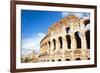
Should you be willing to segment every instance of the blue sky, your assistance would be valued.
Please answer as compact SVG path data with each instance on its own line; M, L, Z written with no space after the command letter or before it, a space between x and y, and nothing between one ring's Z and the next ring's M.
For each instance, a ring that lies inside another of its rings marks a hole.
M42 38L45 36L47 32L49 27L56 22L57 22L62 18L71 14L73 14L81 18L84 17L88 17L88 19L90 15L88 14L90 13L84 13L70 12L65 12L51 11L43 11L29 10L21 10L21 31L22 35L21 33L22 41L22 54L26 54L32 52L33 49L37 54L39 51L40 45L39 45Z
M23 54L27 53L25 54L32 52L32 50L35 50L36 54L39 50L39 44L41 40L46 34L48 30L48 29L51 25L52 24L58 21L62 18L62 12L47 11L42 11L28 10L22 10L21 13L21 25L22 31L21 29L22 37L22 54L25 53Z
M22 15L21 13L22 20L22 24L21 22L22 26L22 34L23 38L25 38L31 36L32 34L34 37L36 33L42 32L46 33L48 29L49 26L50 28L50 25L58 21L62 18L62 13L60 12L44 11L38 11L26 10L22 10Z

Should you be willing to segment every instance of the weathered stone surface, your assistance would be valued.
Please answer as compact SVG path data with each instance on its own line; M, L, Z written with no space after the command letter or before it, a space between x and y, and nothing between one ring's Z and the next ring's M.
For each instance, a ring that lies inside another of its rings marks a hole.
M81 60L83 59L88 60L86 59L90 58L89 49L87 49L87 46L85 33L86 31L84 22L86 21L85 19L81 19L73 15L69 15L71 16L67 16L62 19L58 22L54 23L53 25L48 28L48 31L46 36L41 40L40 44L40 61L46 60L53 61L58 61L59 59L64 61L67 60L77 60L81 59ZM75 37L75 32L78 32L78 35L81 40L81 42L82 43L78 44L82 46L79 48L77 47L77 43L76 38L78 37ZM69 35L70 36L70 40L72 41L68 42L67 38L66 40L66 35ZM70 28L67 33L66 31L67 31L66 29L68 27ZM44 53L46 52L46 54L42 56L41 55ZM55 42L52 40L55 39ZM70 42L70 46L68 45Z

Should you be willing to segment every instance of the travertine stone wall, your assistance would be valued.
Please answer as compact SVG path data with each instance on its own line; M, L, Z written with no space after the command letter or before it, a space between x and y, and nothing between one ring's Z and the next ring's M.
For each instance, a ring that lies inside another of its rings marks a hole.
M54 24L51 26L50 27L48 30L47 35L42 39L40 43L40 47L39 60L43 62L48 61L62 61L77 60L86 60L90 59L89 48L87 48L86 34L84 33L87 31L86 26L88 24L83 23L87 20L88 20L90 19L85 19L79 18L73 15L69 15L71 16L67 16L62 19L58 22ZM81 42L80 44L76 42L78 41L76 39L77 37L75 35L76 32L79 32L77 33L79 37ZM69 38L71 43L69 45L70 45L70 49L68 46L68 41L66 38L67 34L68 35L71 37ZM81 47L77 47L77 44L80 45L81 45ZM69 28L67 32L66 28Z

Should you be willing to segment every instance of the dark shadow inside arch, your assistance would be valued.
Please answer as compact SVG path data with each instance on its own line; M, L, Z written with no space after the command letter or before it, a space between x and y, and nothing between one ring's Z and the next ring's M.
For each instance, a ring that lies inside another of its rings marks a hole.
M71 47L71 40L70 35L66 35L67 45L69 50Z
M48 45L49 43L49 49L51 46L51 44L49 40Z
M75 34L75 36L77 47L77 49L81 48L81 40L79 36L79 32L77 32L79 31L75 32L74 36Z
M52 63L53 62L56 60L52 59Z
M63 42L62 41L62 37L57 38L59 39L60 44L60 48L62 48Z
M76 58L75 60L82 60L80 58Z
M49 60L46 61L49 62Z
M90 58L87 59L90 60Z
M85 33L86 37L87 49L90 49L90 30L87 30Z
M70 29L70 27L68 27L66 28L66 32L67 34Z
M48 40L49 48L49 54L50 52L51 42L49 41Z
M66 59L66 61L70 61L70 59Z
M84 21L85 26L90 23L90 20L88 19Z
M61 61L61 59L58 59L58 61Z
M56 41L57 40L53 39L54 51L56 48Z

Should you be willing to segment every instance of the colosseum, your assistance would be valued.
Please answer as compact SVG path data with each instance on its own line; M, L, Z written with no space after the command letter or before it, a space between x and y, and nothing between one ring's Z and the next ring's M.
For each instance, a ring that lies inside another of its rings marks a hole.
M89 25L90 23L90 19L88 18L79 18L78 16L72 15L68 15L70 16L66 16L59 21L51 25L48 29L48 31L45 37L40 41L40 45L39 60L41 62L45 62L52 61L50 62L59 61L65 61L80 60L90 60L90 29L86 27L91 25Z

